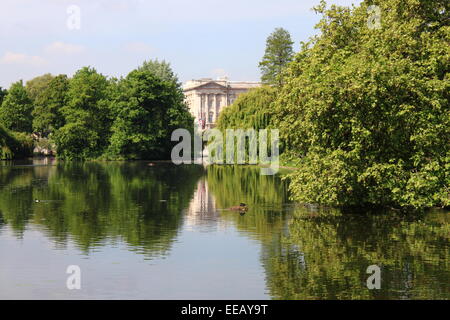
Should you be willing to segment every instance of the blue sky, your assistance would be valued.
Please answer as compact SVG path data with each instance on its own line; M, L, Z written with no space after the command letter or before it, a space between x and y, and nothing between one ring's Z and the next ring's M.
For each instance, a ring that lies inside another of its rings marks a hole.
M155 58L164 59L169 62L182 81L197 78L227 76L232 80L258 81L260 76L258 64L264 52L266 37L277 27L283 27L291 33L297 52L300 41L305 41L316 32L314 26L320 18L311 10L320 0L163 0L157 1L131 0L3 0L0 15L0 86L7 87L13 82L21 79L25 81L45 73L72 75L77 69L88 65L109 76L125 75L147 59ZM71 30L66 26L71 14L66 11L73 4L80 8L80 29ZM361 2L357 0L329 0L328 3L347 5Z

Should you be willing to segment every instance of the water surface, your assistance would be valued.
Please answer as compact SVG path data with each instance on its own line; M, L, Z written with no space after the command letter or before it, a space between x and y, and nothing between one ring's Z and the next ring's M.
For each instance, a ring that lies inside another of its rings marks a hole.
M288 200L287 183L278 176L261 176L259 168L223 166L204 168L200 166L177 166L161 163L151 167L145 162L111 163L60 163L48 159L18 162L0 162L0 299L381 299L450 299L449 281L450 277L449 258L450 228L448 212L438 211L406 216L395 212L363 212L349 213L297 205ZM368 290L366 267L376 264L382 269L382 286L380 290ZM67 290L68 265L77 265L81 267L82 290ZM226 209L242 202L249 204L249 210L245 215Z

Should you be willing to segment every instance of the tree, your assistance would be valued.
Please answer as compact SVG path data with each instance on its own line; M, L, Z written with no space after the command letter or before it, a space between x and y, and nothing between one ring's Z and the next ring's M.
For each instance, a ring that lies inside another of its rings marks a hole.
M148 71L157 77L164 81L171 81L178 85L179 86L181 86L181 84L178 79L178 78L174 73L170 65L170 63L168 63L164 60L162 61L158 61L158 59L154 59L156 60L143 61L145 62L137 69L140 71Z
M60 75L51 79L46 88L35 97L35 106L33 112L33 130L40 133L42 136L46 137L64 125L64 117L61 110L64 105L66 105L67 99L67 93L69 85L69 81L66 75Z
M35 100L39 94L43 92L48 86L51 81L51 80L55 77L48 73L41 76L36 77L26 82L26 86L25 87L27 91L28 95L32 101L36 101Z
M284 69L288 63L292 60L293 54L293 42L291 39L290 33L286 30L282 28L276 28L274 32L267 38L265 53L259 65L262 75L261 79L263 83L271 85L283 85L282 74Z
M378 205L405 208L421 208L450 205L449 175L450 161L449 63L448 65L450 32L448 24L448 1L386 0L379 3L382 15L381 28L368 28L368 8L372 1L363 1L360 6L352 8L333 6L328 10L323 2L316 10L324 15L319 24L320 34L304 45L287 70L287 81L282 88L275 104L277 125L280 129L280 136L297 160L301 169L292 174L290 187L293 198L298 201L336 206Z
M273 124L273 118L274 114L273 109L269 106L275 101L277 89L269 86L264 86L262 87L253 89L239 96L235 102L220 113L217 123L218 128L221 130L231 129L250 128L257 130L266 128Z
M193 129L193 120L184 102L184 96L177 84L173 81L165 81L150 71L137 69L131 72L119 85L119 94L113 105L114 112L117 116L112 127L112 134L109 154L114 157L120 157L132 159L166 159L170 156L171 146L171 135L174 129L180 128Z
M7 90L2 88L1 86L0 88L0 107L1 105L3 100L7 94Z
M0 123L4 125L8 129L14 131L31 133L32 129L32 102L24 88L22 80L12 84L0 107Z
M69 159L80 158L84 159L89 158L95 158L101 155L108 145L112 117L109 104L109 83L105 76L98 73L94 68L84 67L76 73L69 83L67 94L67 101L65 106L61 110L65 121L65 125L56 131L54 139L58 149L58 155L63 158Z

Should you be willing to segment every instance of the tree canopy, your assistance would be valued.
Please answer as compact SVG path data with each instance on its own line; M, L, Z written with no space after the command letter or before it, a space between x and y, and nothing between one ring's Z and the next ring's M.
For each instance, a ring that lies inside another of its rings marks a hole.
M33 108L31 99L29 98L28 94L23 85L23 81L21 79L20 81L13 83L10 88L0 107L0 124L10 130L21 132L32 132L32 117L31 113Z
M337 6L326 7L324 2L315 10L324 16L318 25L320 33L309 42L305 43L287 70L286 83L281 89L275 104L277 124L280 134L297 160L301 169L291 175L291 191L295 200L331 205L382 205L419 208L450 205L450 163L449 142L450 138L449 85L450 32L447 1L388 0L377 2L382 12L380 28L368 28L368 0L351 9Z
M113 104L114 112L116 116L112 128L111 144L109 150L111 155L137 159L154 159L163 157L169 157L171 149L171 132L178 128L193 129L193 120L184 102L184 96L177 83L169 79L165 80L152 71L145 69L133 70L119 85L118 96Z
M69 84L67 94L67 103L60 109L65 120L65 125L55 132L55 141L58 147L58 153L61 157L69 159L78 158L95 158L101 155L106 148L110 137L111 116L110 107L108 99L108 92L109 83L106 77L92 68L85 67L75 73Z
M65 121L61 111L62 107L66 105L67 101L67 93L69 85L69 78L65 75L60 75L51 79L46 88L35 97L33 115L33 130L40 133L43 136L47 136L64 125Z
M282 28L276 28L274 32L267 37L265 53L259 65L262 75L261 79L264 84L279 85L283 84L282 75L283 71L287 64L292 60L293 54L293 42L291 39L290 33L286 30Z

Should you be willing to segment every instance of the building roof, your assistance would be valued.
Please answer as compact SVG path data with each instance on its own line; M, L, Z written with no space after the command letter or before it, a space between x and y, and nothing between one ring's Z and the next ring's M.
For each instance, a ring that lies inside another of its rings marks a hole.
M229 81L225 79L214 80L210 78L202 78L204 79L187 81L183 86L183 90L186 91L192 90L207 85L215 85L219 87L234 89L247 89L256 88L261 86L261 82L239 81Z

